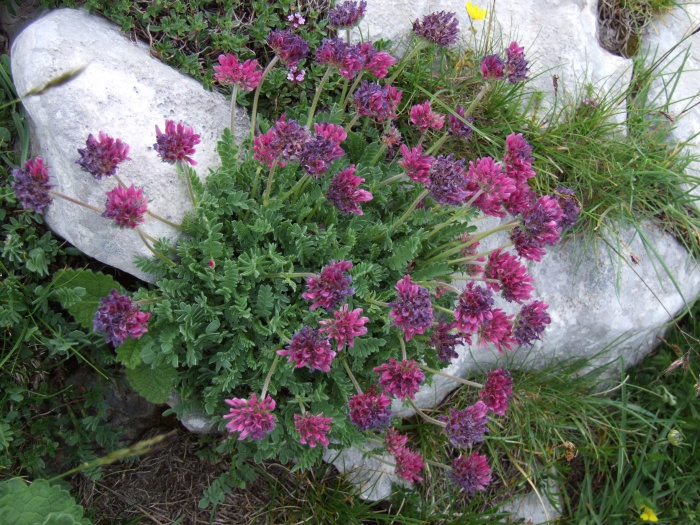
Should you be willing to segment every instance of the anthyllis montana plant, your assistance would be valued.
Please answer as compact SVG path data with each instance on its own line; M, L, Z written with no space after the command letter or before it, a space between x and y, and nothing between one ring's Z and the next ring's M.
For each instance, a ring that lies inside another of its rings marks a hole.
M140 289L133 299L115 287L90 308L89 322L112 343L136 388L161 403L172 390L179 393L178 413L198 405L238 438L226 444L238 468L246 458L297 460L295 468L308 468L320 460L323 447L363 446L368 439L381 445L394 457L397 475L411 482L421 480L422 458L391 423L391 397L410 404L424 420L443 427L450 441L464 452L448 467L450 477L468 492L483 490L492 476L487 459L477 450L491 417L505 414L513 389L507 370L492 370L484 384L457 379L480 390L480 402L436 421L414 405L415 394L426 380L456 358L458 345L494 345L501 353L535 342L550 322L546 303L532 299L533 285L523 260L538 261L560 238L561 231L575 222L579 210L572 192L565 189L538 198L527 184L535 175L531 148L521 133L507 136L502 161L487 157L468 161L439 153L450 141L473 140L471 112L491 83L526 81L528 70L522 47L513 41L502 57L490 54L480 63L484 86L469 108L457 107L447 115L434 112L429 99L407 108L400 105L404 94L391 84L405 64L368 42L353 46L344 38L325 39L315 52L315 61L328 66L310 107L292 109L273 123L260 122L265 131L255 135L257 98L266 75L281 63L288 69L290 83L301 75L310 46L294 31L304 20L290 16L290 29L273 31L267 41L277 55L263 72L255 60L240 61L233 55L220 55L215 78L240 90L255 91L250 137L240 150L234 145L232 130L226 130L218 148L223 165L202 184L191 167L199 137L191 127L170 120L156 130L155 150L165 162L176 164L186 182L194 209L178 227L184 233L173 247L141 230L159 217L149 212L143 190L123 184L116 174L119 163L128 160L128 145L102 132L89 138L77 162L96 179L113 176L119 184L107 193L105 210L85 203L122 228L135 228L156 258L139 260L140 269L158 276L157 287ZM41 212L55 196L71 198L54 191L42 159L36 157L14 171L13 187L25 207ZM405 56L454 45L459 33L455 13L438 12L412 24L417 38ZM352 28L364 14L365 3L346 2L330 11L330 26ZM316 106L325 83L338 80L345 85L338 103L317 114ZM64 278L57 285L71 310L91 295ZM479 251L480 240L498 231L510 232L510 242L494 250ZM403 144L396 124L404 117L420 132L416 144ZM478 232L471 223L481 215L509 218L492 230ZM496 296L523 306L517 315L508 315L496 305Z

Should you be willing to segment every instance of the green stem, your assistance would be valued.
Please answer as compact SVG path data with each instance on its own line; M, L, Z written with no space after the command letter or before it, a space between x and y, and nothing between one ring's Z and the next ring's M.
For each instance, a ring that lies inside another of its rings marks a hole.
M284 201L294 193L300 189L302 185L306 183L311 177L309 174L305 174L302 178L301 177L290 190L277 199Z
M105 210L101 209L78 200L62 193L53 190L49 190L48 193L61 198L75 204L79 205L96 212L100 214L103 214Z
M515 219L495 228L478 234L473 235L469 241L458 245L454 248L445 251L427 260L423 261L423 265L429 263L442 259L459 252L463 249L480 240L500 231L511 229L515 227L519 224L519 220Z
M358 112L353 118L346 126L343 130L347 133L349 133L351 129L354 125L359 119L361 115Z
M256 89L254 97L252 113L251 118L251 124L250 133L251 139L255 134L255 130L259 97L264 80L271 70L276 64L279 59L279 55L275 55L266 68L263 72L259 83Z
M181 224L179 224L172 222L157 214L149 210L148 209L146 213L155 219L160 221L168 225L181 231L183 230Z
M230 116L230 129L232 134L234 138L234 143L236 142L235 133L235 120L236 98L237 98L238 86L234 83L233 88L231 103Z
M460 218L471 213L471 210L462 208L459 212L453 214L450 218L434 228L426 235L425 239L428 239L438 232L442 229L448 226L455 221Z
M116 175L115 173L114 178L117 182L122 188L127 188L126 184L120 179L118 175Z
M440 149L448 139L449 137L449 132L445 132L443 136L430 147L425 153L426 156L434 155L434 153Z
M254 178L252 187L251 192L251 198L255 199L257 192L260 179L260 175L262 171L262 166L260 166L256 169L256 173Z
M312 273L298 272L300 273L280 273L266 274L266 278L287 278L308 277L318 277L318 274Z
M329 66L321 80L317 86L314 99L310 108L307 121L307 127L311 128L316 107L320 97L322 90L330 75L335 66Z
M280 358L279 354L275 353L275 356L272 363L264 382L260 398L261 402L265 399L271 378L273 373L276 368Z
M197 202L194 193L190 176L191 175L189 167L186 162L178 162L177 165L179 170L183 172L187 187L189 195L193 205L196 207Z
M268 176L266 188L263 198L263 206L266 207L269 203L272 184L273 176L275 170L277 166L277 162L278 161L274 160Z
M373 193L375 190L380 188L402 178L406 177L405 173L400 173L398 174L393 176L378 183L370 189Z
M430 191L426 189L418 196L407 210L391 228L392 230L396 230L404 222L420 203L423 199L429 195Z
M375 300L371 298L364 298L365 301L371 304L384 307L390 307L390 305L388 303Z
M177 267L177 264L153 248L149 243L146 238L143 232L142 233L137 227L135 230L138 234L146 247L152 253L158 258L164 262L172 267Z
M488 82L485 82L475 98L471 103L465 110L464 117L458 116L458 118L468 125L472 125L465 119L470 116L475 107L482 98L484 97L490 86Z
M349 91L344 99L342 99L341 112L344 112L348 102L351 98L358 85L359 85L363 75L364 75L364 68L356 77L354 82Z
M406 346L401 334L397 334L398 336L399 341L402 353L402 358L405 362L408 359L407 356Z
M477 388L481 389L485 388L483 384L470 381L433 369L419 363L419 368L431 373L436 374L463 384Z
M341 361L346 371L358 394L362 394L363 392L353 373L351 371L344 353Z
M433 418L424 413L413 401L411 398L407 397L408 402L419 416L427 422L434 424L443 428L446 428L446 423Z
M445 313L447 313L454 316L454 310L452 310L442 307L443 306L433 304L433 309L441 311Z
M427 45L427 41L419 40L414 48L410 51L408 55L397 64L397 68L389 79L386 83L386 85L392 84L401 72L405 66L421 49Z

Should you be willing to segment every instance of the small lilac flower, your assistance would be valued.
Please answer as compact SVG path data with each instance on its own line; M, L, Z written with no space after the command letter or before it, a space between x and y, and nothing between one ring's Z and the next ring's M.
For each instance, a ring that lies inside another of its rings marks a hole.
M305 78L305 69L298 70L296 65L290 67L288 71L287 78L290 82L299 83L303 82Z
M559 229L564 230L576 225L579 213L580 213L581 209L578 204L574 191L570 189L562 187L558 187L555 191L557 201L559 204L563 215L559 222Z
M520 132L519 134L512 133L506 139L506 152L504 156L504 163L506 167L506 174L513 179L519 182L524 182L531 178L535 178L536 174L532 167L535 158L531 156L532 147Z
M166 120L165 133L161 132L157 125L156 128L157 141L154 145L154 148L161 157L163 161L172 164L179 162L187 162L191 165L196 165L196 163L191 157L196 151L194 146L200 143L200 135L194 133L193 128L185 125L179 121L177 125L171 120Z
M240 398L224 399L225 403L232 407L229 413L223 416L224 419L232 419L225 425L229 432L239 432L238 440L241 441L249 437L253 440L262 439L275 428L276 417L271 412L275 409L276 403L268 394L265 400L258 400L257 396L254 392L249 400Z
M382 393L378 393L375 386L371 386L362 394L358 394L351 396L348 403L350 411L350 421L362 431L372 429L381 429L390 425L390 413L391 400Z
M533 288L532 284L533 280L531 276L527 273L527 268L513 255L499 248L493 251L489 254L489 258L484 270L484 277L487 279L492 279L498 282L487 282L486 286L490 289L496 292L501 292L503 297L508 301L522 303L530 298Z
M313 415L307 412L304 415L294 414L295 427L300 436L300 443L304 445L308 444L309 448L315 448L319 443L323 446L329 446L329 441L327 434L331 428L332 418L323 417L323 414Z
M528 63L524 55L524 47L518 46L517 42L513 41L506 51L506 57L505 66L507 73L508 81L511 83L515 83L527 80L527 73L529 72Z
M85 170L92 174L95 179L99 180L104 176L113 176L116 172L118 165L125 160L132 160L128 157L129 145L118 139L114 139L100 130L99 135L99 141L91 134L89 135L84 149L78 149L81 158L75 161Z
M389 427L386 433L384 442L385 442L387 452L393 455L397 455L406 444L408 441L408 437L399 433L395 427Z
M396 119L396 111L402 97L402 91L398 90L392 86L387 86L383 87L378 84L362 81L361 85L355 92L353 98L353 102L359 114L364 116L368 116L376 121L381 122L387 119Z
M414 125L418 127L421 133L425 133L429 129L434 129L439 130L443 128L445 116L432 111L430 101L426 100L423 104L418 104L411 107L410 114L410 120Z
M467 494L472 494L478 491L485 491L487 486L491 480L491 469L485 457L477 452L475 452L468 456L462 455L454 460L452 468L448 475L454 482L462 487Z
M439 358L445 362L449 362L453 359L459 357L456 348L459 345L464 345L466 339L466 344L471 344L471 339L469 334L457 334L450 332L453 328L451 324L441 319L435 327L430 340L430 345L434 347Z
M480 346L486 346L489 344L494 344L499 352L503 353L505 349L512 350L512 345L516 342L512 335L513 326L511 321L513 316L508 316L500 309L494 309L490 318L480 325L478 332Z
M547 325L551 323L551 319L546 311L549 306L541 301L535 301L524 306L521 310L518 316L513 329L513 336L519 345L533 345L535 340L539 340Z
M326 199L330 202L341 212L348 215L352 214L363 215L363 213L359 206L360 203L369 201L373 199L372 194L368 191L359 189L359 185L366 179L355 176L355 167L352 165L335 175L332 180L326 194Z
M267 38L267 43L273 49L285 66L289 67L298 65L299 61L306 57L309 51L309 45L304 39L288 30L273 30Z
M318 322L324 327L320 329L320 333L328 333L329 337L335 340L337 344L337 351L340 352L345 344L351 349L354 344L354 338L363 335L367 334L367 329L364 325L369 322L369 318L361 316L363 309L359 308L353 310L349 313L347 304L344 304L338 311L334 312L334 319L324 320Z
M441 47L447 47L453 45L457 42L459 35L458 21L455 13L442 11L425 15L420 22L417 18L413 23L413 30L416 35L424 38L430 42Z
M307 326L303 326L301 330L295 333L286 349L277 351L278 356L288 356L288 362L294 362L294 368L301 368L308 365L310 369L317 369L325 372L329 372L332 361L336 354L331 348L329 340L321 334L319 330L314 330Z
M377 78L384 78L388 73L388 69L395 64L396 60L392 55L384 51L377 50L374 46L372 42L365 42L358 44L358 50L364 61L364 69Z
M129 188L125 188L118 186L106 193L107 199L105 210L102 214L103 217L113 219L118 227L122 228L127 227L133 229L139 224L144 222L143 216L147 211L147 199L143 194L143 189L136 189L133 184Z
M441 205L450 205L457 206L463 203L468 194L466 188L468 180L466 174L463 160L453 160L453 154L446 156L438 156L432 164L429 175L429 181L426 189L430 190L430 196Z
M394 359L390 358L389 363L385 363L379 367L375 367L374 371L380 375L379 381L380 385L384 386L384 391L388 394L402 400L407 398L414 399L425 377L424 373L420 370L416 362L405 360L398 362Z
M450 416L443 415L438 419L446 423L445 430L451 443L456 447L466 447L471 448L475 443L484 442L484 435L488 430L487 426L488 418L487 414L488 408L483 401L478 401L477 403L463 410L458 410L450 409Z
M402 279L398 281L396 287L398 298L396 301L389 303L392 309L389 316L394 319L391 326L398 326L404 331L406 341L408 341L416 334L423 334L426 330L432 326L433 318L433 309L428 289L411 282L410 276L406 275Z
M219 55L218 59L219 65L212 68L215 70L214 78L221 83L233 85L244 91L251 91L255 89L261 81L262 75L262 70L259 66L257 60L247 60L241 64L235 55L228 53Z
M301 14L302 13L296 12L298 13L294 13L287 16L288 21L292 24L292 27L296 29L297 28L304 25L306 20L305 19Z
M403 157L399 164L405 168L406 174L411 180L425 184L429 183L429 176L432 165L435 160L433 156L422 155L422 146L420 145L414 148L410 148L403 144L398 148Z
M489 373L483 390L479 394L482 400L487 405L488 409L497 415L504 416L508 408L509 400L513 393L512 379L508 371L499 368Z
M457 307L455 310L455 327L461 331L468 333L475 333L482 324L492 318L492 309L494 302L493 293L489 290L481 286L476 285L475 281L470 281L460 295Z
M419 453L413 452L406 447L401 447L394 456L396 464L395 468L395 472L397 476L411 483L415 481L422 481L422 477L418 476L424 465L423 456Z
M37 157L26 161L23 168L17 167L12 170L13 181L11 181L10 185L21 204L24 209L33 211L37 213L42 213L46 207L50 205L53 199L48 192L56 186L49 184L49 179L48 166L44 166L44 159Z
M316 277L308 277L306 282L307 286L307 291L302 294L303 298L313 302L309 310L314 310L320 306L327 311L332 311L344 298L354 294L354 290L350 285L353 277L344 273L353 267L352 262L342 260L336 263L333 261L322 269L321 273Z
M120 346L127 338L137 339L147 332L147 322L151 315L150 313L141 312L138 307L126 294L120 296L116 289L111 289L109 295L100 299L101 303L96 312L93 322L93 329L97 332L105 335L107 343L111 343L116 347Z
M448 115L448 121L449 125L448 130L450 134L456 137L464 139L469 139L473 133L473 128L469 125L475 121L472 117L465 117L465 108L460 105L456 105L455 112L461 119L452 114ZM465 124L464 120L468 121Z
M348 44L343 40L339 38L323 39L321 46L319 46L316 52L316 60L319 64L333 66L337 68L342 76L348 79L352 79L364 66L365 60L358 47Z
M480 67L484 80L494 79L499 80L503 78L504 74L504 68L505 66L501 58L496 54L494 54L485 56L480 65Z
M468 180L469 178L467 201L474 197L473 205L481 210L484 214L499 217L505 217L506 213L503 209L502 202L507 199L516 188L514 181L503 172L502 165L490 157L485 157L469 163Z
M351 28L358 24L365 14L366 5L367 5L365 1L355 2L349 0L335 7L329 11L329 25L338 29L345 28Z

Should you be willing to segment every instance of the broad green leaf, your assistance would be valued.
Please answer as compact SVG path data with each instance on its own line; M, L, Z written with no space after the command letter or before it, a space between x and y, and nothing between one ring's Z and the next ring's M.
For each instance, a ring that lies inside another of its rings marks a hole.
M83 510L68 492L58 486L52 486L45 480L38 480L29 485L19 478L14 478L0 483L0 522L4 525L41 525L45 523L53 525L68 525L72 524L89 525L90 521L83 517Z
M142 363L141 357L141 352L143 345L140 338L138 339L127 338L116 350L117 354L117 360L123 364L127 369L133 369Z
M160 404L167 402L169 395L173 392L175 381L178 375L176 370L167 364L163 364L153 368L147 365L142 364L132 369L127 369L126 374L130 384L139 394L147 400L153 403Z

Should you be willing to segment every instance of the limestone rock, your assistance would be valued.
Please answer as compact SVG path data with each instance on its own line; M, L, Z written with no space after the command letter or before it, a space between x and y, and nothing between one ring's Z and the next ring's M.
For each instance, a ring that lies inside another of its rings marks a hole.
M229 126L229 103L224 95L205 91L197 81L181 74L151 56L147 45L132 42L111 22L81 10L61 9L50 12L27 27L16 39L12 48L12 70L17 91L22 95L69 71L84 67L84 72L72 80L41 95L28 97L23 100L32 133L34 154L44 158L49 167L55 190L102 209L106 201L104 194L115 187L116 181L108 177L97 182L75 162L90 133L96 136L102 131L129 144L131 160L121 164L117 174L125 184L143 188L150 210L177 224L191 207L184 180L173 165L162 162L153 148L156 139L155 125L163 131L166 119L185 122L202 137L194 158L198 163L196 171L203 178L221 163L215 148L224 128ZM135 231L117 229L112 221L101 217L98 213L60 199L55 199L45 215L49 227L89 256L149 281L154 279L136 268L133 262L135 255L152 256ZM177 230L147 216L142 229L154 238L173 237ZM243 134L249 127L249 119L239 107L236 128Z

